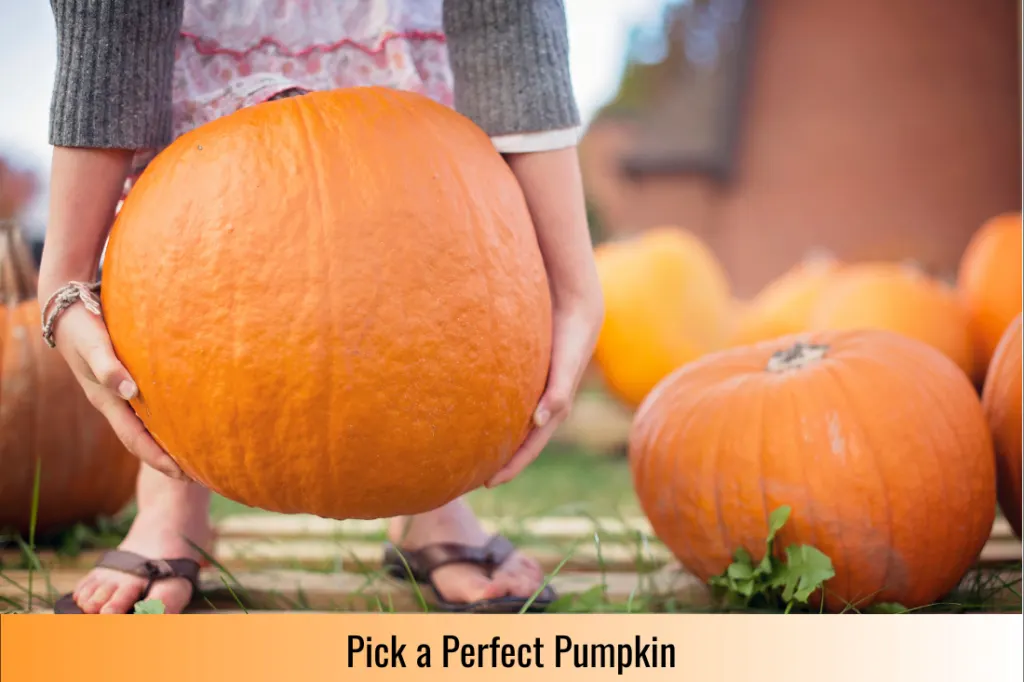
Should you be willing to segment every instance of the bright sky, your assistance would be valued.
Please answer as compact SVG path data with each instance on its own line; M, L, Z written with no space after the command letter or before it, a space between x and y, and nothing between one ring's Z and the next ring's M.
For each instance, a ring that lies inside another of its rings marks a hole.
M50 150L47 140L47 123L53 72L55 65L55 41L50 3L39 0L0 0L0 151L44 173L48 171ZM609 98L618 82L630 26L657 17L665 0L565 0L570 35L572 75L579 105L585 121ZM41 200L33 215L38 218L43 215L44 204Z

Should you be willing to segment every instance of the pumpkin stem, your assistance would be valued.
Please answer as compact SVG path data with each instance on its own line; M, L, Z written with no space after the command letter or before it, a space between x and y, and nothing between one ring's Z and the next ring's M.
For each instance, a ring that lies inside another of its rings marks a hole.
M799 369L820 361L825 355L828 349L827 345L811 344L797 341L792 347L775 352L770 358L766 368L768 372L777 373Z
M38 276L31 253L17 224L12 220L0 218L0 298L5 305L15 305L35 298L38 285Z

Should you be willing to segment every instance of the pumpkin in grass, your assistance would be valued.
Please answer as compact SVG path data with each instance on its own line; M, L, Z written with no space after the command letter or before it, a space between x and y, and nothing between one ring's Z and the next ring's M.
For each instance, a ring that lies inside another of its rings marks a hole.
M603 243L594 250L605 302L605 317L593 357L609 390L628 408L635 408L657 382L678 367L724 346L733 313L729 284L723 269L708 247L689 231L673 227L656 227L623 241Z
M841 262L827 255L816 255L807 258L770 283L738 311L736 324L730 336L730 345L739 346L802 332L808 329L810 317L825 285L841 268Z
M968 315L952 287L930 276L911 264L888 262L869 262L849 265L830 279L818 298L810 318L810 329L819 330L878 329L892 331L929 344L947 355L972 379L977 379Z
M1022 480L1022 352L1022 318L1019 313L1006 331L992 358L983 387L982 400L992 433L997 461L998 498L1001 509L1017 536L1021 538Z
M37 286L34 260L18 229L9 222L0 222L0 360L0 533L10 529L27 537L29 531L37 464L39 469L39 497L35 529L38 535L60 530L78 523L89 523L122 510L133 497L139 461L126 451L103 416L89 402L63 357L44 343L41 334L40 303L34 298Z
M957 282L958 291L970 314L978 367L982 377L1003 334L1015 316L1022 312L1022 271L1022 222L1020 212L998 215L987 221L972 237L961 259Z
M115 350L141 389L133 407L155 438L189 475L226 497L261 509L334 518L377 518L430 511L482 485L508 462L525 438L546 381L552 339L551 306L546 273L528 209L518 183L486 134L462 115L421 95L384 88L366 87L315 93L253 106L183 134L151 163L127 198L112 229L103 272L102 303Z
M689 571L704 580L724 572L741 546L756 560L763 558L769 512L787 504L792 512L775 545L783 559L786 546L810 544L831 558L836 575L826 583L825 608L840 611L845 605L896 602L911 607L932 603L957 585L989 538L996 505L993 447L979 399L970 382L948 358L926 344L883 330L814 332L722 351L678 370L653 390L635 416L629 442L630 462L638 498L656 533Z

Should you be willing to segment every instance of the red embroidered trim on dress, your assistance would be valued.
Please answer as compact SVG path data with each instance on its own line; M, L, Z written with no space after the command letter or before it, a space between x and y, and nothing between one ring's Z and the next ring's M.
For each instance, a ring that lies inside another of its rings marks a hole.
M376 47L370 47L348 38L326 45L314 45L295 52L274 38L264 37L256 44L244 50L235 50L223 47L216 42L185 31L180 32L182 36L192 41L197 52L206 56L221 55L229 55L240 59L262 47L271 46L277 49L283 56L302 57L315 52L329 52L347 46L353 47L369 55L376 55L383 51L389 42L396 39L405 40L447 42L444 33L413 30L399 33L387 33L382 36Z

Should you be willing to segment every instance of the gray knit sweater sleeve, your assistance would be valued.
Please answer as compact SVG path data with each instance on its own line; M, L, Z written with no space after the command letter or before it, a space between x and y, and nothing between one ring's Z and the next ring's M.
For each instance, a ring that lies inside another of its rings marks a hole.
M135 149L161 147L171 139L171 102L175 47L183 15L184 0L51 0L57 32L57 68L50 114L50 143L56 146ZM568 43L564 8L561 0L444 0L443 17L454 81L456 108L492 136L575 127L580 122L568 70Z
M56 146L133 149L161 147L171 138L171 103L174 54L183 14L183 0L51 0L56 25L57 47L57 65L50 115L50 143Z
M454 82L455 108L475 122L491 136L538 132L575 127L580 121L569 72L569 51L565 11L562 0L444 0L444 25Z

